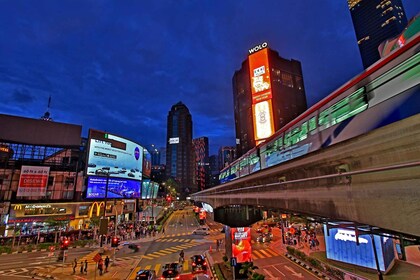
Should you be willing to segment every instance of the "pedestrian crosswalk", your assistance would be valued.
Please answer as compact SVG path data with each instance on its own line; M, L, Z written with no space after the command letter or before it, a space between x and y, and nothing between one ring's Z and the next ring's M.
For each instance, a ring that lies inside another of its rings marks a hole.
M145 259L149 259L149 260L157 258L183 250L199 245L201 245L202 244L195 242L197 241L192 240L190 242L164 249L147 254L142 257Z
M268 258L273 257L281 255L280 254L269 248L264 249L252 250L252 257L254 260L259 259Z
M252 250L252 255L254 260L279 256L280 254L269 248L264 249ZM155 264L140 266L135 268L134 273L132 273L129 279L135 279L135 275L136 275L138 271L146 269L152 269L156 271L157 275L160 275L163 271L163 267L166 263L159 263ZM184 247L176 246L169 249L161 250L152 254L146 255L141 258L148 259L153 259L158 258L163 255L167 252L173 253L179 251L179 249L187 249ZM191 273L191 265L190 260L186 259L182 264L180 273ZM161 254L155 254L159 252Z
M185 243L192 242L196 241L194 239L178 238L163 238L155 240L155 242L180 242Z

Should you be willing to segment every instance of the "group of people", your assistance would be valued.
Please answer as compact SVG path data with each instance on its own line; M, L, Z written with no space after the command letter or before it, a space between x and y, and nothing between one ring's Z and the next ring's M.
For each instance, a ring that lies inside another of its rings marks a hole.
M80 263L80 274L87 274L88 263L87 260L83 261L83 259ZM78 263L76 257L73 262L73 274L77 273L76 272L76 270Z
M108 272L108 268L110 263L110 260L108 256L107 255L104 261L102 258L98 261L97 267L99 271L99 275L102 275L104 272ZM80 274L87 274L88 262L87 260L82 260L80 263ZM78 265L77 259L75 258L73 262L73 274L77 273L76 272L76 269Z

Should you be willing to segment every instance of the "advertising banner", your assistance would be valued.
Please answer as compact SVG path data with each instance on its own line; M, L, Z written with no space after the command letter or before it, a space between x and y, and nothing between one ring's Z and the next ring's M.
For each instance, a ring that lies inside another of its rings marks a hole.
M271 84L269 68L268 55L268 49L266 48L249 56L249 70L251 82L252 102L254 104L262 101L272 99Z
M329 236L325 234L326 254L328 259L336 260L342 262L369 268L376 270L376 266L375 257L373 249L373 243L370 235L364 234L359 236L359 245L357 245L355 231L350 229L334 228L329 229ZM393 242L392 238L382 237L384 236L373 235L375 242L375 248L377 253L379 265L381 271L387 271L394 258ZM326 227L324 224L324 232L328 232Z
M143 156L143 147L136 143L121 137L116 136L111 134L94 130L90 130L90 134L89 149L87 171L87 175L108 176L117 178L121 178L138 180L142 180Z
M145 179L144 181L143 179L142 186L141 199L150 199L150 195L149 195L151 187L150 184L151 186L151 181L149 179Z
M232 251L232 257L237 259L237 263L250 262L252 261L251 248L251 228L247 227L241 227L237 228L231 228Z
M144 150L143 168L143 176L149 178L150 178L151 174L151 170L152 162L151 155L145 148Z
M46 191L47 187L50 168L43 166L22 166L20 176L18 188L17 192L17 196L37 196L41 197L46 196Z
M252 106L254 125L255 140L258 140L267 138L274 134L274 125L273 118L272 105L271 100L267 100L253 105Z
M108 198L140 198L141 192L141 181L137 181L133 180L117 178L109 178L108 183ZM94 176L89 176L88 181L86 199L95 198L105 198L106 186L107 178Z

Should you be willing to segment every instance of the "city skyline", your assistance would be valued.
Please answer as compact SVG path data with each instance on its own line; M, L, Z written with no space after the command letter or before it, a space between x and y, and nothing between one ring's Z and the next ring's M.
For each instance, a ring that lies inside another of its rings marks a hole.
M232 76L249 54L247 50L265 41L285 59L295 59L301 61L308 105L312 105L364 70L363 69L347 0L322 2L266 1L257 4L251 1L233 2L162 2L150 4L108 2L60 1L40 1L36 10L25 1L2 1L0 5L0 90L4 99L0 106L0 113L39 119L44 114L51 95L51 116L54 121L82 125L84 138L89 128L106 131L138 142L147 147L151 144L165 148L167 112L173 104L182 101L190 110L193 120L193 138L209 137L210 154L215 154L220 146L235 146L235 137L232 87ZM420 3L416 1L403 1L408 20L420 11Z

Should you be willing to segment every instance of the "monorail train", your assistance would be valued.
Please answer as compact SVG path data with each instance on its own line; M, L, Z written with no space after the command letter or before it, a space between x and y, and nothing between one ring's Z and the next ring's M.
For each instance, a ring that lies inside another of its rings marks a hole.
M420 113L420 31L413 34L412 29L407 28L411 33L411 38L403 37L408 33L402 33L400 42L404 42L387 55L360 74L314 105L262 143L222 170L219 176L220 183L222 184L230 181L302 156L361 135L376 129ZM419 18L415 21L417 28L420 23Z

